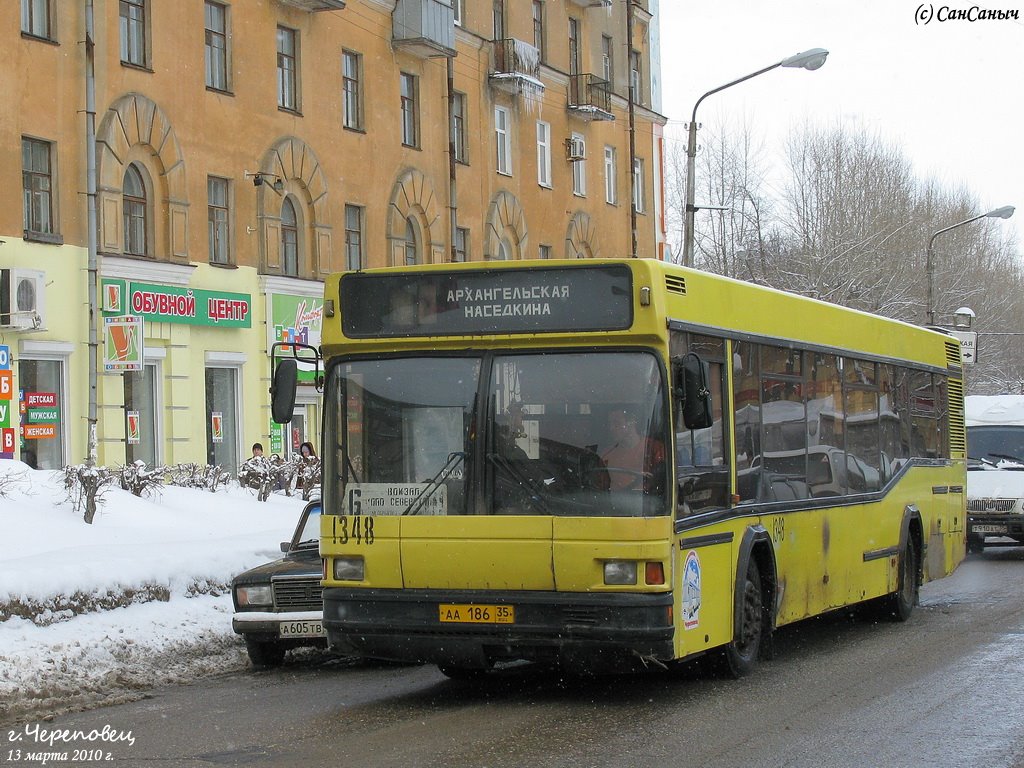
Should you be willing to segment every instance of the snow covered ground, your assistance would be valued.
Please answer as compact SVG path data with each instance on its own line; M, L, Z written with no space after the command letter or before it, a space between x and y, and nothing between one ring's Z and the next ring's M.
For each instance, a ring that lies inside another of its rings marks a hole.
M0 721L124 700L155 686L247 667L244 644L231 630L232 603L228 584L235 574L280 556L279 544L290 537L303 506L301 498L273 495L265 504L257 501L253 492L234 485L215 493L169 486L150 498L138 498L117 487L110 487L92 525L87 525L66 499L62 472L34 471L18 461L0 461Z

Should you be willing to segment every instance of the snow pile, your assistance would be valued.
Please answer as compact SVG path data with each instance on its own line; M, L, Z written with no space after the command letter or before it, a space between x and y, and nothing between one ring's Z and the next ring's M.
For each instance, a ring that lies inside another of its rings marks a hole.
M233 485L216 493L168 486L150 498L139 498L117 488L109 489L92 525L86 525L67 500L61 472L34 471L19 462L0 460L0 720L35 711L54 711L82 706L98 700L117 701L134 691L214 672L245 667L244 645L231 630L232 605L228 585L235 574L280 556L279 542L289 539L304 503L300 499L273 494L267 503L257 502L254 493Z

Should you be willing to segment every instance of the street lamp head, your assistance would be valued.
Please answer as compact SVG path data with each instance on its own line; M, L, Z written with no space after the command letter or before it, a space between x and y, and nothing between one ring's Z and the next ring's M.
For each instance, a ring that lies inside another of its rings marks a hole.
M823 66L829 53L826 49L818 48L813 48L789 57L780 62L780 66L791 68L803 68L812 71L819 69Z
M976 315L972 309L966 306L958 309L953 313L954 321L954 327L958 329L969 329Z
M1007 219L1011 217L1015 210L1014 206L1005 206L993 210L985 214L984 217Z

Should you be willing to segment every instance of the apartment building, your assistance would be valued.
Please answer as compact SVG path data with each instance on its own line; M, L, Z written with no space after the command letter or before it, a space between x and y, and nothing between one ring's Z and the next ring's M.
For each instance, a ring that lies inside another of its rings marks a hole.
M0 82L8 103L0 122L0 255L0 453L47 469L83 461L94 443L100 463L217 463L233 471L255 441L282 455L317 437L319 406L315 387L303 386L292 424L283 430L270 423L269 345L290 338L317 344L322 316L322 280L333 271L406 264L498 259L659 256L664 243L661 209L661 117L657 112L657 0L21 0L0 5L0 35L5 53Z

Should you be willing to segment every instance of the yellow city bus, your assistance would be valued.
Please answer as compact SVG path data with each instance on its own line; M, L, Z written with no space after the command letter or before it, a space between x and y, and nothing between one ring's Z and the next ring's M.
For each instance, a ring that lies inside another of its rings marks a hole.
M965 555L965 438L961 357L958 340L935 331L651 259L445 264L348 272L329 277L325 288L322 559L324 622L331 646L359 656L437 664L448 676L472 676L506 661L529 660L597 671L666 663L713 652L726 672L742 676L769 652L774 628L856 603L904 621L917 601L919 584L951 572ZM287 418L294 392L294 360L287 356L275 367L274 418Z

